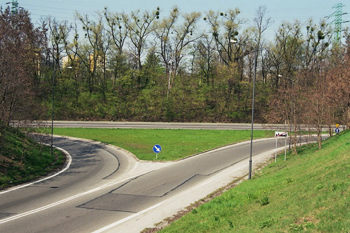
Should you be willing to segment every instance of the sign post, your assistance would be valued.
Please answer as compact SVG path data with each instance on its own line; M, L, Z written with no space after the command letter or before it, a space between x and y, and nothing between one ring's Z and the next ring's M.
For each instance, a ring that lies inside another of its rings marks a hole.
M153 150L156 154L156 160L157 158L158 153L160 153L162 149L160 145L157 144L153 146Z
M276 149L278 149L277 148L278 146L278 142L277 144L278 137L285 137L285 154L284 161L286 161L286 145L288 134L288 132L281 132L275 131L276 143ZM276 150L276 151L275 154L275 162L276 164L277 151L278 150Z
M338 134L340 132L339 128L339 124L336 124L336 126L335 133Z

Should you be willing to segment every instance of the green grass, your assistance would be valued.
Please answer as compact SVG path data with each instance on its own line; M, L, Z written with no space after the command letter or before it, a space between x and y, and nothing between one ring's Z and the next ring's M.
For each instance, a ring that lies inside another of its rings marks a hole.
M322 150L317 150L316 146L302 148L297 155L288 156L287 162L283 161L283 156L263 169L250 180L245 181L236 187L207 203L202 205L161 231L162 232L252 232L350 232L350 132L347 131L331 138L324 142Z
M0 134L0 189L6 188L10 186L17 185L34 179L40 176L45 175L53 170L62 166L65 160L63 153L58 150L54 150L52 157L50 147L45 146L36 142L18 130L10 127L7 128L3 127Z
M227 130L193 130L157 129L97 129L75 128L54 128L54 134L95 140L124 148L132 153L142 160L156 160L156 156L152 149L155 144L158 144L162 146L162 150L158 155L158 161L174 161L194 154L226 145L250 139L250 131L248 130L237 131ZM272 137L275 133L272 131L254 131L254 138Z

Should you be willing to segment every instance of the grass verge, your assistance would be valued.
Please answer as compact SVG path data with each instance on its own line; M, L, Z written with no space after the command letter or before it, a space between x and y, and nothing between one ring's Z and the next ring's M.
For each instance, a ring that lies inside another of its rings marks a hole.
M193 209L179 220L174 222L159 232L272 232L350 232L350 226L350 143L350 132L346 131L325 141L322 150L318 150L316 145L312 147L306 146L300 149L297 155L290 155L285 163L283 156L279 157L276 163L272 163L264 168L249 181L245 181L207 203ZM156 232L153 228L150 232Z
M219 147L243 141L250 140L250 130L233 131L231 130L196 130L174 129L102 129L72 128L54 128L54 134L96 140L123 148L129 151L142 160L148 160L153 161L157 159L152 149L155 144L158 144L162 146L162 150L158 155L158 161L172 161L177 160L205 151ZM274 137L274 131L261 131L254 131L254 138Z
M61 151L54 149L52 157L50 147L38 143L23 133L16 129L9 127L3 127L0 134L0 190L6 188L26 182L47 174L60 167L64 164L65 160L64 154Z

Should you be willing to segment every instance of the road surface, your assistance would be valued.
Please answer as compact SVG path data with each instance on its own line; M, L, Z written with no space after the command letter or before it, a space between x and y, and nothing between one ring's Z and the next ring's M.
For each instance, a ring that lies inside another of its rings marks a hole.
M55 137L54 144L68 152L72 159L70 167L64 172L47 180L14 190L0 193L0 232L14 232L18 233L41 232L138 232L147 227L151 227L156 223L169 216L193 202L205 196L235 179L247 175L250 142L240 143L211 151L178 162L166 163L150 163L138 161L126 151L99 143L83 140ZM257 166L270 158L276 146L276 139L254 140L253 165ZM279 147L284 146L284 140L280 141Z
M124 122L102 121L53 121L54 128L65 128L124 128L157 129L204 129L227 130L251 130L251 124L225 123L176 123L154 122ZM288 130L290 125L268 124L254 124L254 130ZM40 125L44 126L51 127L52 123L51 121L45 121L40 123L34 122L30 124L35 125Z

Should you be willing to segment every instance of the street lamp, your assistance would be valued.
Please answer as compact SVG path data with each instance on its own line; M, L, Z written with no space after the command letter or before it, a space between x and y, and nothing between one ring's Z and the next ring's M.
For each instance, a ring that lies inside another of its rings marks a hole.
M52 83L52 105L51 122L51 156L53 156L53 134L54 128L53 124L54 112L54 99L55 83L55 66L53 70Z
M250 180L252 176L252 161L253 143L253 139L254 121L254 117L255 99L255 88L256 76L257 64L257 60L259 48L256 48L254 51L254 57L255 55L254 62L254 68L253 85L252 100L252 104L251 123L251 138L250 147L249 166L249 174L248 179ZM239 43L235 40L230 40L231 43Z
M252 102L252 106L251 123L251 137L250 150L249 167L249 179L251 179L252 175L252 159L253 141L253 133L254 117L255 99L255 85L256 77L257 61L257 57L258 49L255 49L254 70L253 85Z

